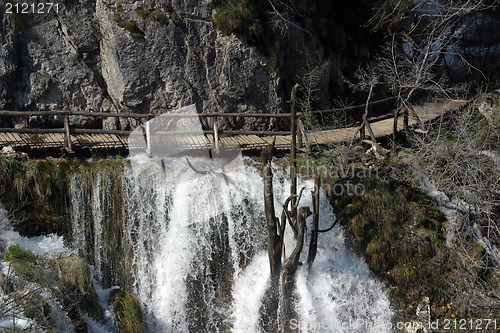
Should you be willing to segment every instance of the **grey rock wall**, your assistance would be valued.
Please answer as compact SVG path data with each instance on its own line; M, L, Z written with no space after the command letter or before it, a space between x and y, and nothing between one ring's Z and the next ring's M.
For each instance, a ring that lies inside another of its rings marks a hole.
M43 110L58 109L109 112L164 112L195 103L199 112L255 112L280 113L285 105L280 95L280 76L269 69L264 56L234 36L223 36L215 30L211 21L214 5L211 0L198 1L176 0L169 2L174 12L165 5L166 1L60 1L58 14L5 14L4 10L0 11L0 109L21 110ZM96 123L82 117L73 121L79 125L125 129L134 125L125 120L107 119ZM255 120L233 119L222 125L227 127L267 129L269 124ZM146 12L159 10L166 18L158 22L148 14L140 14L135 10L142 6ZM59 124L61 119L32 119L29 125ZM25 126L26 122L14 120L12 125ZM3 9L6 1L0 1Z

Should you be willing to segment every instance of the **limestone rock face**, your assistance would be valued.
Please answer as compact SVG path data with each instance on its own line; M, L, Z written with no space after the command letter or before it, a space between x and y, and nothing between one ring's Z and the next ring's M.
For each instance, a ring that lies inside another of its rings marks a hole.
M279 76L266 66L266 58L253 47L248 46L234 36L224 36L217 32L211 21L214 4L212 0L197 1L175 0L166 5L164 1L73 1L59 2L59 13L41 14L6 14L4 10L0 11L0 109L21 110L44 110L57 109L106 112L156 112L161 113L195 103L199 112L256 112L273 113L280 112L284 104L280 94ZM269 125L252 120L230 120L222 126L264 129ZM118 122L112 119L92 123L94 127L126 128L132 125L127 121ZM89 125L91 119L73 117L76 125ZM28 119L31 125L39 123L40 119ZM42 121L60 123L61 119L46 120ZM25 126L24 122L13 125Z

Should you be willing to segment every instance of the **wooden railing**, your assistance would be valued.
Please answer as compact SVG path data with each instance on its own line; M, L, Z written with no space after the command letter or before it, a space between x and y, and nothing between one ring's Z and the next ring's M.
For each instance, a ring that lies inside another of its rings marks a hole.
M298 135L299 143L304 136L304 127L300 119L303 115L295 112L293 107L292 113L286 113L271 114L263 113L203 113L181 114L173 114L165 113L161 114L153 113L148 114L128 113L96 112L56 110L44 111L20 111L0 110L0 117L63 116L63 128L0 128L0 133L30 133L34 134L53 133L64 133L65 139L65 147L68 152L72 152L71 134L109 134L126 136L131 134L133 131L123 130L95 129L83 128L75 128L70 126L69 118L72 116L98 117L105 118L109 117L116 118L124 118L141 119L146 120L145 132L147 144L150 136L149 127L147 120L160 116L167 118L196 117L205 118L212 118L213 130L204 130L202 134L213 135L215 144L217 147L220 134L227 135L255 135L259 136L290 135L297 136L296 132L303 133ZM222 130L217 127L217 117L268 118L290 118L291 131L260 131L238 130ZM347 107L312 111L311 114L327 114L340 111L349 111L366 107L366 104ZM371 106L388 102L395 99L395 97L391 97L369 103ZM181 132L184 134L200 134L200 132ZM180 132L173 132L177 134L181 134Z

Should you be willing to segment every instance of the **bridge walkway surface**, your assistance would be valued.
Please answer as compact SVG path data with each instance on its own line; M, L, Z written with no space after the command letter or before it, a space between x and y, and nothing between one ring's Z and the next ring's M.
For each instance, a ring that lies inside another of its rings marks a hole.
M28 152L61 149L68 147L67 137L71 138L70 147L75 151L84 149L103 150L140 149L140 145L134 146L135 141L130 139L134 132L118 131L107 131L117 133L99 133L99 129L92 133L78 133L78 130L73 130L70 135L67 128L48 133L40 130L21 129L25 132L13 132L9 129L0 129L0 148L9 146L17 150ZM196 150L213 148L215 140L226 149L239 149L243 151L257 151L266 148L276 138L275 146L277 150L289 150L291 146L291 137L289 132L275 132L279 135L270 135L266 131L267 135L246 134L226 135L221 130L217 139L213 134L205 134L211 131L200 132L200 133L176 135L172 133L156 134L150 137L151 145L165 145L174 146L179 150ZM448 111L457 109L465 105L467 101L461 100L437 99L426 104L413 106L415 112L424 123L437 118ZM318 131L307 133L303 133L303 137L310 143L324 144L351 141L355 136L359 126L353 127ZM390 114L383 119L377 118L368 119L375 136L379 138L392 134L393 128L393 118ZM403 115L398 120L398 130L403 129ZM418 122L410 114L409 125L414 125Z

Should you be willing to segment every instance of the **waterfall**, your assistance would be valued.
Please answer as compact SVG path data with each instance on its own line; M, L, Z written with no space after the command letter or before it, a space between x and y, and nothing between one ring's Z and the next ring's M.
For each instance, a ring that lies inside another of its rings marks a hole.
M266 246L266 227L264 213L262 176L252 160L240 157L231 161L203 158L191 158L192 169L186 162L185 158L151 159L141 155L130 158L131 166L124 167L121 177L121 196L116 196L121 202L122 210L108 209L111 199L109 182L106 177L95 174L85 180L83 175L74 175L71 180L73 220L73 245L91 252L97 279L109 279L105 288L126 280L143 305L147 332L261 332L259 324L261 307L266 292L270 272ZM388 332L393 315L386 292L371 274L367 265L346 248L343 228L338 227L319 236L317 257L309 273L302 265L298 272L296 284L298 317L292 323L299 332ZM274 166L274 183L276 215L281 216L281 207L289 192L289 181L282 167ZM320 223L320 228L326 228L334 219L334 213L324 193L322 193ZM299 187L307 187L300 204L312 206L310 191L313 187L312 181L299 179ZM285 237L287 255L293 249L295 242L290 231ZM110 242L109 231L117 224L119 238ZM301 260L306 261L307 250L306 246ZM107 272L112 266L113 272Z

